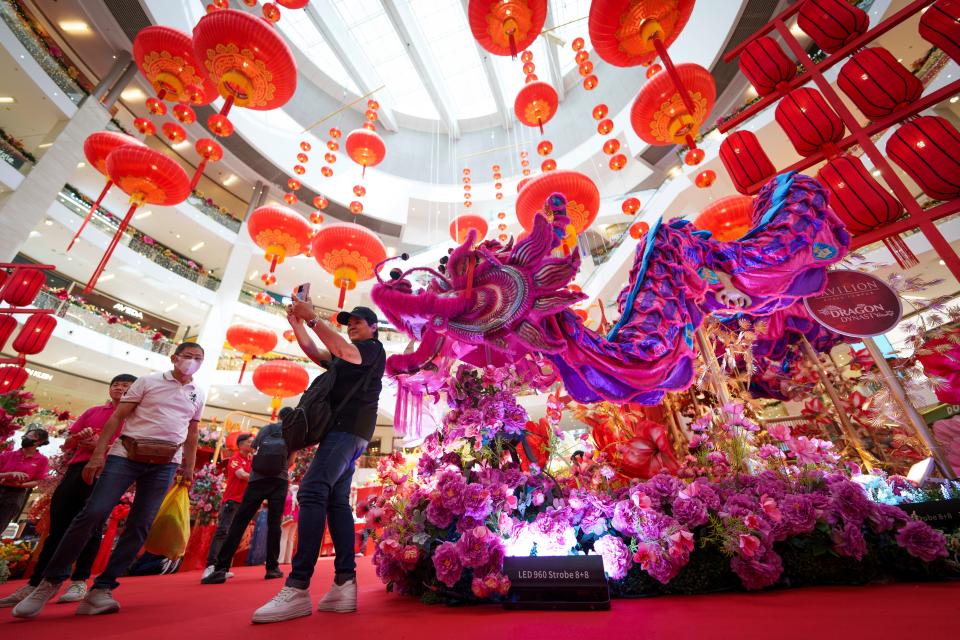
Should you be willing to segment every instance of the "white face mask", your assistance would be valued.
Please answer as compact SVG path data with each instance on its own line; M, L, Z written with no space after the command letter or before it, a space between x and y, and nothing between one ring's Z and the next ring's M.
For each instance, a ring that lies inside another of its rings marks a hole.
M182 375L187 376L191 376L196 373L202 364L202 362L195 360L178 358L174 365L175 369Z

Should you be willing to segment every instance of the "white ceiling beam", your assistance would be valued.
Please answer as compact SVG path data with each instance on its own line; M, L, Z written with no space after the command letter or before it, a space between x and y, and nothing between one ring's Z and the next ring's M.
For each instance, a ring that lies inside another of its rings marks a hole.
M480 46L474 38L474 43L481 61L491 94L493 95L502 124L505 130L510 130L514 122L513 110L506 100L499 74L491 54ZM469 0L461 0L461 5L468 20L468 8Z
M559 46L557 39L553 38L551 34L544 34L543 36L547 53L547 61L551 83L557 92L559 101L563 102L565 98L565 91L562 70L558 56ZM552 12L551 3L547 2L547 17L544 25L544 29L550 29L555 26Z
M303 9L308 17L323 37L363 95L369 93L386 84L355 39L350 35L348 27L331 2L311 2ZM382 95L376 93L374 96L380 104L379 120L387 130L395 132L399 129L395 115Z
M456 139L460 137L460 130L456 115L449 99L450 94L426 44L427 38L422 32L408 2L402 1L398 3L393 0L380 0L387 16L404 45L414 67L417 71L435 107L451 138Z

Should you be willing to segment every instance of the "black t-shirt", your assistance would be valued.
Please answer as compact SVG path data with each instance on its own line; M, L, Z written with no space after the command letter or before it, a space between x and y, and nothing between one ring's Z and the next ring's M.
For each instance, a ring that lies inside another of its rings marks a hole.
M386 357L383 345L376 338L354 343L361 355L361 364L357 365L338 358L333 359L330 368L336 370L336 380L330 395L331 407L335 410L355 385L367 375L371 367L376 367L365 384L361 384L341 411L335 416L331 430L351 433L368 441L372 438L376 424L378 402L381 390Z

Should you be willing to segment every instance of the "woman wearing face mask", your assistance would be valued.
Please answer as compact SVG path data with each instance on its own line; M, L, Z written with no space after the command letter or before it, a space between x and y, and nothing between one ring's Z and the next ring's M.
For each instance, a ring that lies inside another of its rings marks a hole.
M43 429L37 427L28 429L21 440L21 446L19 450L0 453L0 532L18 517L32 489L46 476L48 469L48 459L38 451L39 447L46 445L49 441L48 433Z
M179 344L172 356L173 370L140 377L132 384L103 428L89 460L83 471L83 479L90 484L99 478L84 508L71 523L49 562L39 586L13 609L13 616L21 618L31 618L39 614L45 604L57 594L91 534L108 516L131 484L136 484L135 496L124 530L111 555L106 569L97 578L76 612L80 615L93 615L118 612L120 605L112 596L112 590L118 586L117 578L127 570L141 548L162 501L179 466L186 483L193 479L199 422L204 404L204 394L193 382L192 376L202 364L204 353L200 345L190 342ZM122 422L123 434L113 444L109 444Z

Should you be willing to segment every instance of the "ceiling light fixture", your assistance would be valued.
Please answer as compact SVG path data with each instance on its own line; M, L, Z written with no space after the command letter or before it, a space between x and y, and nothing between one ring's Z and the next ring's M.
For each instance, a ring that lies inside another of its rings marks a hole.
M949 101L950 104L954 104L960 101L960 96L953 96Z
M175 303L165 308L165 312L170 312L177 308L179 303Z
M47 218L46 220L45 218L44 224L47 226L51 226L53 225L53 221L51 219Z
M99 278L98 282L102 283L111 280L115 277L114 274L105 274Z
M249 276L248 279L253 280L258 276L259 272L258 270L254 270Z
M72 356L65 358L55 362L53 366L60 366L68 364L75 362L79 358L76 356Z
M49 148L53 146L53 142L50 142L46 143L40 144L36 147L39 149L44 149Z
M191 247L191 251L197 251L205 246L205 242L201 241Z
M124 90L121 94L121 98L126 101L140 101L145 99L145 94L140 88L136 87L132 87Z
M77 164L77 168L80 169L86 167L86 163L84 162L80 162Z
M58 23L60 28L65 32L72 34L84 34L90 32L90 27L85 21L79 20L65 20Z
M0 96L0 104L12 104L16 102L15 98L11 96Z
M228 175L223 181L223 185L225 186L229 186L233 184L237 179L237 177L233 174Z
M140 220L144 219L152 215L152 210L145 210L135 216L135 219Z
M387 249L386 253L387 257L395 257L397 253L397 249L394 247L387 247Z
M39 232L34 230L30 232L29 237L32 238L40 237L42 234Z

